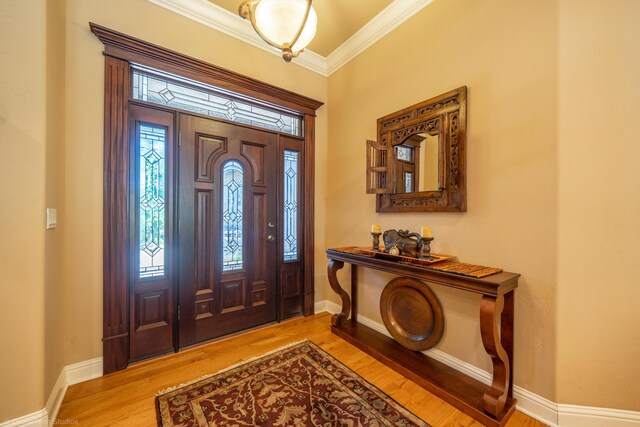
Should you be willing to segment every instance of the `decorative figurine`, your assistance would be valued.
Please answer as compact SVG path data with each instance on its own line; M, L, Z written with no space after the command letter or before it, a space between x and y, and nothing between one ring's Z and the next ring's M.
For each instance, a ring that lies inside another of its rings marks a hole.
M384 246L389 251L393 245L397 246L400 251L400 255L418 258L419 254L419 249L421 236L417 233L406 230L397 230L394 229L390 230L386 230L383 235Z
M432 229L426 226L421 226L420 233L412 232L405 230L386 230L383 235L383 239L385 250L383 250L391 255L404 256L427 260L431 259L431 249L430 244L434 239ZM373 248L374 251L380 251L379 244L379 238L381 234L381 227L377 224L372 224Z

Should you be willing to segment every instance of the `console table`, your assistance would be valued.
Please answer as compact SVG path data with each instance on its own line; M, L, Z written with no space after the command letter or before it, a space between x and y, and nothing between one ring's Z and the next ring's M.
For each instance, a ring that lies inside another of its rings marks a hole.
M331 287L340 297L342 302L341 312L332 316L331 323L332 332L364 351L473 418L490 427L500 427L505 424L515 409L516 401L513 397L513 349L514 293L520 274L503 272L480 278L475 278L433 270L421 265L406 264L361 254L351 248L338 248L326 250L329 259L328 276ZM492 360L493 368L492 383L490 387L422 353L405 348L393 339L357 322L357 270L358 266L418 279L429 283L458 289L483 295L480 310L480 330L484 348ZM345 262L351 264L351 298L338 282L337 271L343 268Z

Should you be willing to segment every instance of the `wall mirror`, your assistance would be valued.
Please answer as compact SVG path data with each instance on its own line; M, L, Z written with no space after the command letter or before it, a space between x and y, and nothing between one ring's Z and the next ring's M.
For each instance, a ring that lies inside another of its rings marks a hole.
M420 133L408 137L403 143L399 144L394 147L394 164L395 174L394 193L409 193L427 191L440 191L440 184L439 171L440 173L438 148L439 140L439 134Z
M367 193L376 194L376 212L466 212L466 87L462 87L377 119L377 141L367 141Z

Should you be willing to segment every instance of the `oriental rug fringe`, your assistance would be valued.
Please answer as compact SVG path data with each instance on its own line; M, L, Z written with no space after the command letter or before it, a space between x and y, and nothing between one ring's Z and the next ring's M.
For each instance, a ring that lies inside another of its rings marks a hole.
M426 423L310 341L303 341L225 370L216 374L161 392L156 398L158 417L158 425L163 427L222 426L248 427L253 426L332 426L397 426L406 427L415 426L430 427Z

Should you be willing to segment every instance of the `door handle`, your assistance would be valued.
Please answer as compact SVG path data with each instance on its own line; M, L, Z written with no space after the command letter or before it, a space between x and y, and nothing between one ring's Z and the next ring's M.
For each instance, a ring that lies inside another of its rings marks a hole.
M272 242L276 240L275 236L273 235L268 235L267 238L268 241Z

